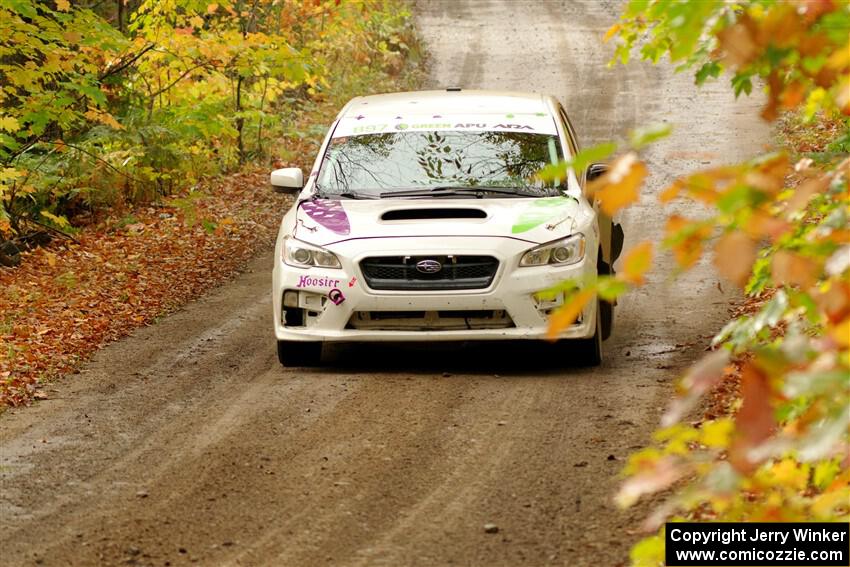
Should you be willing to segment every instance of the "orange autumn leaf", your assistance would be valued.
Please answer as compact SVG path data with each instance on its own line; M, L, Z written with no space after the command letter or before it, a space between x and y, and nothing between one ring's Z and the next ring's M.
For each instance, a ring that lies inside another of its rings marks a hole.
M835 477L833 481L825 490L826 493L833 492L844 488L850 484L850 468Z
M91 108L84 113L85 117L93 121L96 121L119 130L124 128L110 113L94 108Z
M716 203L720 196L719 191L726 185L737 177L738 172L736 167L724 166L698 172L686 177L678 179L662 192L659 197L662 203L668 202L677 196L683 189L693 198L712 205Z
M642 242L630 250L623 259L621 278L628 282L638 286L642 285L646 282L644 276L651 266L653 255L653 248L651 242Z
M725 278L739 286L743 287L750 277L752 266L756 258L757 250L755 243L742 232L736 231L723 235L718 241L715 247L714 263L721 275Z
M668 219L666 227L666 239L672 250L678 266L683 269L689 269L698 261L702 254L704 241L710 237L711 231L709 227L701 223L689 220L677 215L671 215Z
M569 298L566 304L556 311L550 318L547 333L548 339L555 339L564 330L575 322L584 308L594 296L594 291L585 289L580 291Z
M753 239L759 239L763 237L767 237L774 241L791 229L791 225L787 222L769 215L760 211L755 211L751 213L749 221L741 228L745 233Z
M830 332L831 337L835 340L838 345L845 349L850 346L850 317L843 319L845 320L832 328Z
M784 109L792 109L802 103L805 97L805 88L799 81L795 81L786 87L781 96L781 102Z
M725 63L733 67L739 67L748 64L758 56L760 49L756 39L749 28L745 23L739 22L720 31L717 35L718 40L723 53L723 58Z
M813 298L821 310L826 316L829 321L835 325L850 315L850 284L836 280L830 280L822 289L813 294Z
M735 437L730 450L729 460L735 469L742 472L753 470L757 464L749 455L750 449L766 440L775 430L777 425L773 407L772 392L768 376L752 362L748 362L743 368L741 374L741 394L743 401L740 409L735 417Z
M608 172L588 185L588 192L593 195L600 204L603 211L610 216L622 208L638 200L641 185L648 172L644 163L639 160L633 151L615 160Z
M774 255L771 267L771 274L774 281L777 285L797 286L801 288L806 289L815 284L819 276L819 267L814 260L792 252L781 250Z
M744 178L745 183L758 190L773 194L779 191L784 187L785 177L791 167L790 161L787 155L782 154L774 157L766 161L747 173Z
M603 42L607 43L621 28L621 24L615 23L605 33L603 38Z
M794 193L789 200L787 206L787 210L789 214L793 213L802 209L807 205L809 201L815 194L823 192L829 187L830 178L824 175L817 178L808 180L796 187Z
M682 180L676 180L659 194L659 201L664 204L668 203L676 198L680 192L683 186Z
M621 487L615 498L616 502L622 507L629 507L646 494L652 494L667 488L687 473L687 468L683 466L672 456L666 456L654 463L650 469L630 477Z
M710 205L716 204L720 196L713 180L707 176L698 174L690 178L689 183L686 187L690 196L697 200Z

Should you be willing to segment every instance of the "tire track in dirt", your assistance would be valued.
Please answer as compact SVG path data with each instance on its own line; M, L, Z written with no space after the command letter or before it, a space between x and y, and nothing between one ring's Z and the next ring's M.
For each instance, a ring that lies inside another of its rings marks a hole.
M607 360L598 370L570 367L570 352L558 346L516 344L335 346L329 350L326 367L313 370L282 369L276 362L271 334L269 288L272 253L254 260L246 273L162 321L104 349L82 373L56 385L50 400L0 416L0 550L7 565L389 565L615 565L624 562L640 510L617 512L610 499L626 454L645 443L671 391L670 379L700 351L681 351L676 344L702 344L724 319L727 300L706 264L671 284L660 269L649 276L649 284L621 302L615 336L605 344ZM697 92L687 75L675 76L668 65L606 69L610 49L599 42L618 10L615 2L434 1L419 3L418 22L432 57L431 85L546 91L563 99L585 146L641 124L665 119L680 125L671 137L645 152L652 171L642 202L622 215L629 245L642 238L660 239L664 218L654 196L680 172L736 160L756 152L767 138L765 128L747 117L758 100L735 101L722 83ZM487 521L499 525L498 534L483 533Z

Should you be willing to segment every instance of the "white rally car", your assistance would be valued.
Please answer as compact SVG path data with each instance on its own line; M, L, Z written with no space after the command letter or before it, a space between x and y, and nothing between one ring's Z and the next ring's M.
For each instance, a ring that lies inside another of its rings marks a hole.
M609 272L622 247L622 231L583 195L585 182L605 169L600 163L583 171L569 170L564 181L544 183L535 176L540 169L576 154L579 146L565 110L554 97L534 94L451 89L353 98L340 112L325 139L306 184L299 168L276 169L270 177L276 191L297 193L296 204L285 214L278 233L273 274L274 327L280 363L286 366L317 365L324 342L546 339L548 317L564 302L564 295L546 296L538 293L560 282ZM614 305L594 300L560 337L580 342L581 363L600 364L602 340L611 335Z

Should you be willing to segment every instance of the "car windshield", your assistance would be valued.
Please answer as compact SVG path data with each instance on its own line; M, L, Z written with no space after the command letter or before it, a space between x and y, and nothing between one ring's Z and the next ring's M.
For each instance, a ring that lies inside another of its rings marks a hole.
M375 197L392 197L394 193L405 195L434 192L453 194L479 189L485 193L489 188L495 197L560 195L560 189L537 179L536 173L548 165L557 163L564 157L556 135L519 132L434 130L366 134L333 138L323 160L317 181L319 192L324 196Z

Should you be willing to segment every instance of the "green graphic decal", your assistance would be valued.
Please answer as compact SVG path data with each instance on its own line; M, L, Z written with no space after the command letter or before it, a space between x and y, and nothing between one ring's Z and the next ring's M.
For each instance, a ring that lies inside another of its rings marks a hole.
M516 222L512 228L512 233L516 234L528 231L548 221L557 219L558 217L567 213L571 208L572 199L565 197L553 197L537 199L527 206L520 214Z

